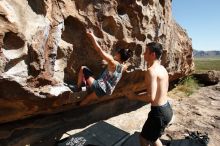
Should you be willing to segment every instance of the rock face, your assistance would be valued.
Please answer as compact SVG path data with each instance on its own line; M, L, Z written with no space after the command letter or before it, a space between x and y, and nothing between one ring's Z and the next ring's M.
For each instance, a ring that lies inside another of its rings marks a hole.
M159 0L99 0L95 1L83 0L21 0L17 1L13 0L1 0L0 3L0 103L0 123L3 123L39 114L52 113L57 112L76 107L76 102L80 100L68 88L63 85L64 82L76 82L79 69L81 65L87 65L93 70L96 76L100 72L101 58L95 51L86 35L86 31L89 29L93 30L100 44L106 52L113 54L116 48L130 48L135 53L130 61L131 65L129 69L131 72L125 73L117 88L111 97L104 97L96 102L100 102L114 98L123 97L125 92L129 90L138 91L145 89L143 84L144 74L142 70L146 67L142 54L145 50L146 43L153 41L157 41L163 44L165 50L162 58L162 62L169 72L171 81L187 75L193 70L192 44L186 33L172 18L171 5L171 1Z
M193 75L199 82L200 83L204 84L205 85L213 85L217 84L220 80L220 72L218 71L211 70L209 71L197 73L194 73Z

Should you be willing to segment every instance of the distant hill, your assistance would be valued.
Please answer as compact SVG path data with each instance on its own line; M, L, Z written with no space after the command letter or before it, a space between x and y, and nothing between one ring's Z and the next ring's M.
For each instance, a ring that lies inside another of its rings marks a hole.
M220 57L220 51L203 51L193 50L193 56L196 57Z

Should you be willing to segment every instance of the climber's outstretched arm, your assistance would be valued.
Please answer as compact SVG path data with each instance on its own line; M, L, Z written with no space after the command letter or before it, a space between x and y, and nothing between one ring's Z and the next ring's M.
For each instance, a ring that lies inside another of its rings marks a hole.
M102 58L108 62L108 64L111 64L114 65L112 64L116 65L116 62L112 56L104 51L102 49L98 43L95 38L96 38L93 33L94 32L89 31L88 30L87 35L90 39L91 40L93 45L96 50L101 56Z

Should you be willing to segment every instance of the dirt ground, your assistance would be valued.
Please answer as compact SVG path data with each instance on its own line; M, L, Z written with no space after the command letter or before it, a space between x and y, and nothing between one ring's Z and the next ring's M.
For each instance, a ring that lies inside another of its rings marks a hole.
M169 92L169 101L173 107L174 113L174 117L170 126L166 129L164 134L161 138L166 140L175 139L181 139L188 135L188 132L193 132L197 131L203 134L207 132L210 139L208 146L216 146L220 145L220 83L212 86L201 87L194 93L188 97L183 93L179 91L174 89ZM150 109L150 105L149 104L137 110L132 112L123 114L109 119L105 120L106 122L132 134L135 132L141 132L142 127L146 120ZM70 135L71 134L77 133L90 126L90 125L82 129L77 129L70 131ZM63 138L69 136L67 135L63 135Z
M187 131L197 131L203 133L207 132L210 139L209 146L215 146L220 145L220 82L219 84L212 86L201 87L194 93L188 97L182 93L173 89L169 94L170 98L170 102L172 105L174 112L174 119L171 125L166 129L165 134L161 137L164 139L170 139L171 136L174 139L179 139L183 138L187 135ZM148 113L150 109L150 105L146 105L138 110L111 118L105 121L119 128L132 134L136 131L140 132L144 123L147 118Z

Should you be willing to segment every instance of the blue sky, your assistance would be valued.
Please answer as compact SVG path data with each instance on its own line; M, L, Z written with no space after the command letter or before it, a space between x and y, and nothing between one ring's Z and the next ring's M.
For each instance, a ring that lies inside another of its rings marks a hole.
M193 48L197 50L206 50L204 51L213 50L219 50L220 52L220 0L208 0L210 1L204 0L172 0L172 13L175 20L185 29L186 29L189 36L192 40Z

